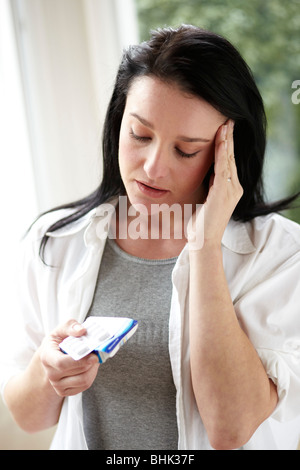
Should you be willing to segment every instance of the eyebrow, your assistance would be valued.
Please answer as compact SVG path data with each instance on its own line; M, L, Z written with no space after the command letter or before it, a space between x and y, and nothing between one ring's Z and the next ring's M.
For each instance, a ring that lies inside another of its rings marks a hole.
M190 137L184 136L180 136L179 135L178 140L185 142L210 142L210 140L205 138L199 137L192 138ZM136 113L129 113L130 115L134 117L142 123L142 124L151 129L154 130L154 128L153 124L152 124L144 118L140 116Z

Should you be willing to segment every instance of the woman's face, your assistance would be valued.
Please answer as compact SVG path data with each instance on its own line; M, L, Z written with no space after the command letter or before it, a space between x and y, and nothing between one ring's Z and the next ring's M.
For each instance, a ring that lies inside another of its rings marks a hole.
M149 214L151 210L151 204L180 204L183 209L183 204L195 204L204 202L206 196L203 181L214 160L214 141L217 130L227 119L205 101L196 97L187 95L174 85L167 84L156 78L146 76L135 80L132 85L128 94L120 131L119 152L119 163L121 175L131 205L144 204Z

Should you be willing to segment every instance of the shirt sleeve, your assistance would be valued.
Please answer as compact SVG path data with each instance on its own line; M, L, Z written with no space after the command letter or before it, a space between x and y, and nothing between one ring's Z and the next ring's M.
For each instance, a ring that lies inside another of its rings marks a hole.
M294 254L290 256L275 267L270 256L269 263L270 269L267 273L266 267L261 266L261 270L265 271L264 277L237 301L235 307L241 326L254 346L263 364L269 378L276 384L279 402L271 417L279 421L286 421L294 418L300 414L300 294L300 252L294 250Z
M21 372L26 368L38 346L40 345L44 335L41 317L39 285L41 278L42 263L38 255L38 249L40 237L36 230L32 230L22 241L17 251L15 266L14 270L15 274L13 281L12 297L9 310L3 318L1 327L0 356L0 388L2 396L6 385L10 378Z
M47 246L45 264L39 254L40 244L43 236L47 230L53 223L69 213L69 210L49 212L38 218L20 244L16 258L14 300L2 323L0 331L0 387L2 395L6 384L11 377L26 369L32 357L41 344L45 335L49 334L59 323L71 318L78 318L80 313L86 309L86 304L75 296L70 294L70 287L77 275L77 269L81 270L82 259L86 254L86 248L84 243L83 234L90 220L90 216L57 234L49 238ZM81 289L84 294L93 292L91 282L89 286ZM98 267L98 261L94 264Z

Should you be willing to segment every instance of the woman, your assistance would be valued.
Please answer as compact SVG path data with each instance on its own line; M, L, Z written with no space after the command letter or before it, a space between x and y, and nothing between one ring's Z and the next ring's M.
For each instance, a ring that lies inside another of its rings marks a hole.
M21 289L22 306L26 335L14 362L3 376L3 396L17 422L28 431L36 431L59 423L52 448L79 449L212 449L261 449L276 448L269 419L288 420L299 414L299 321L297 295L300 291L300 231L297 225L276 214L292 200L270 205L264 202L262 176L265 145L265 118L262 100L248 68L234 47L223 38L192 26L183 26L176 30L165 29L154 32L150 40L125 52L120 66L105 123L103 144L104 174L100 187L91 196L43 215L33 226L25 241ZM139 321L139 330L115 357L100 367L93 353L77 362L60 351L59 344L67 335L80 336L86 332L80 323L89 315L104 316L131 316ZM168 222L168 235L162 229L165 214Z

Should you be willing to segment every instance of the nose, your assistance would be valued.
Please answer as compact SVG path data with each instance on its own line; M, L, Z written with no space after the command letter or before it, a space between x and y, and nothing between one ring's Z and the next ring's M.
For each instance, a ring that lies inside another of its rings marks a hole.
M144 166L144 170L148 178L156 181L160 179L165 178L168 176L170 165L169 157L166 149L156 147L149 150L145 159Z

